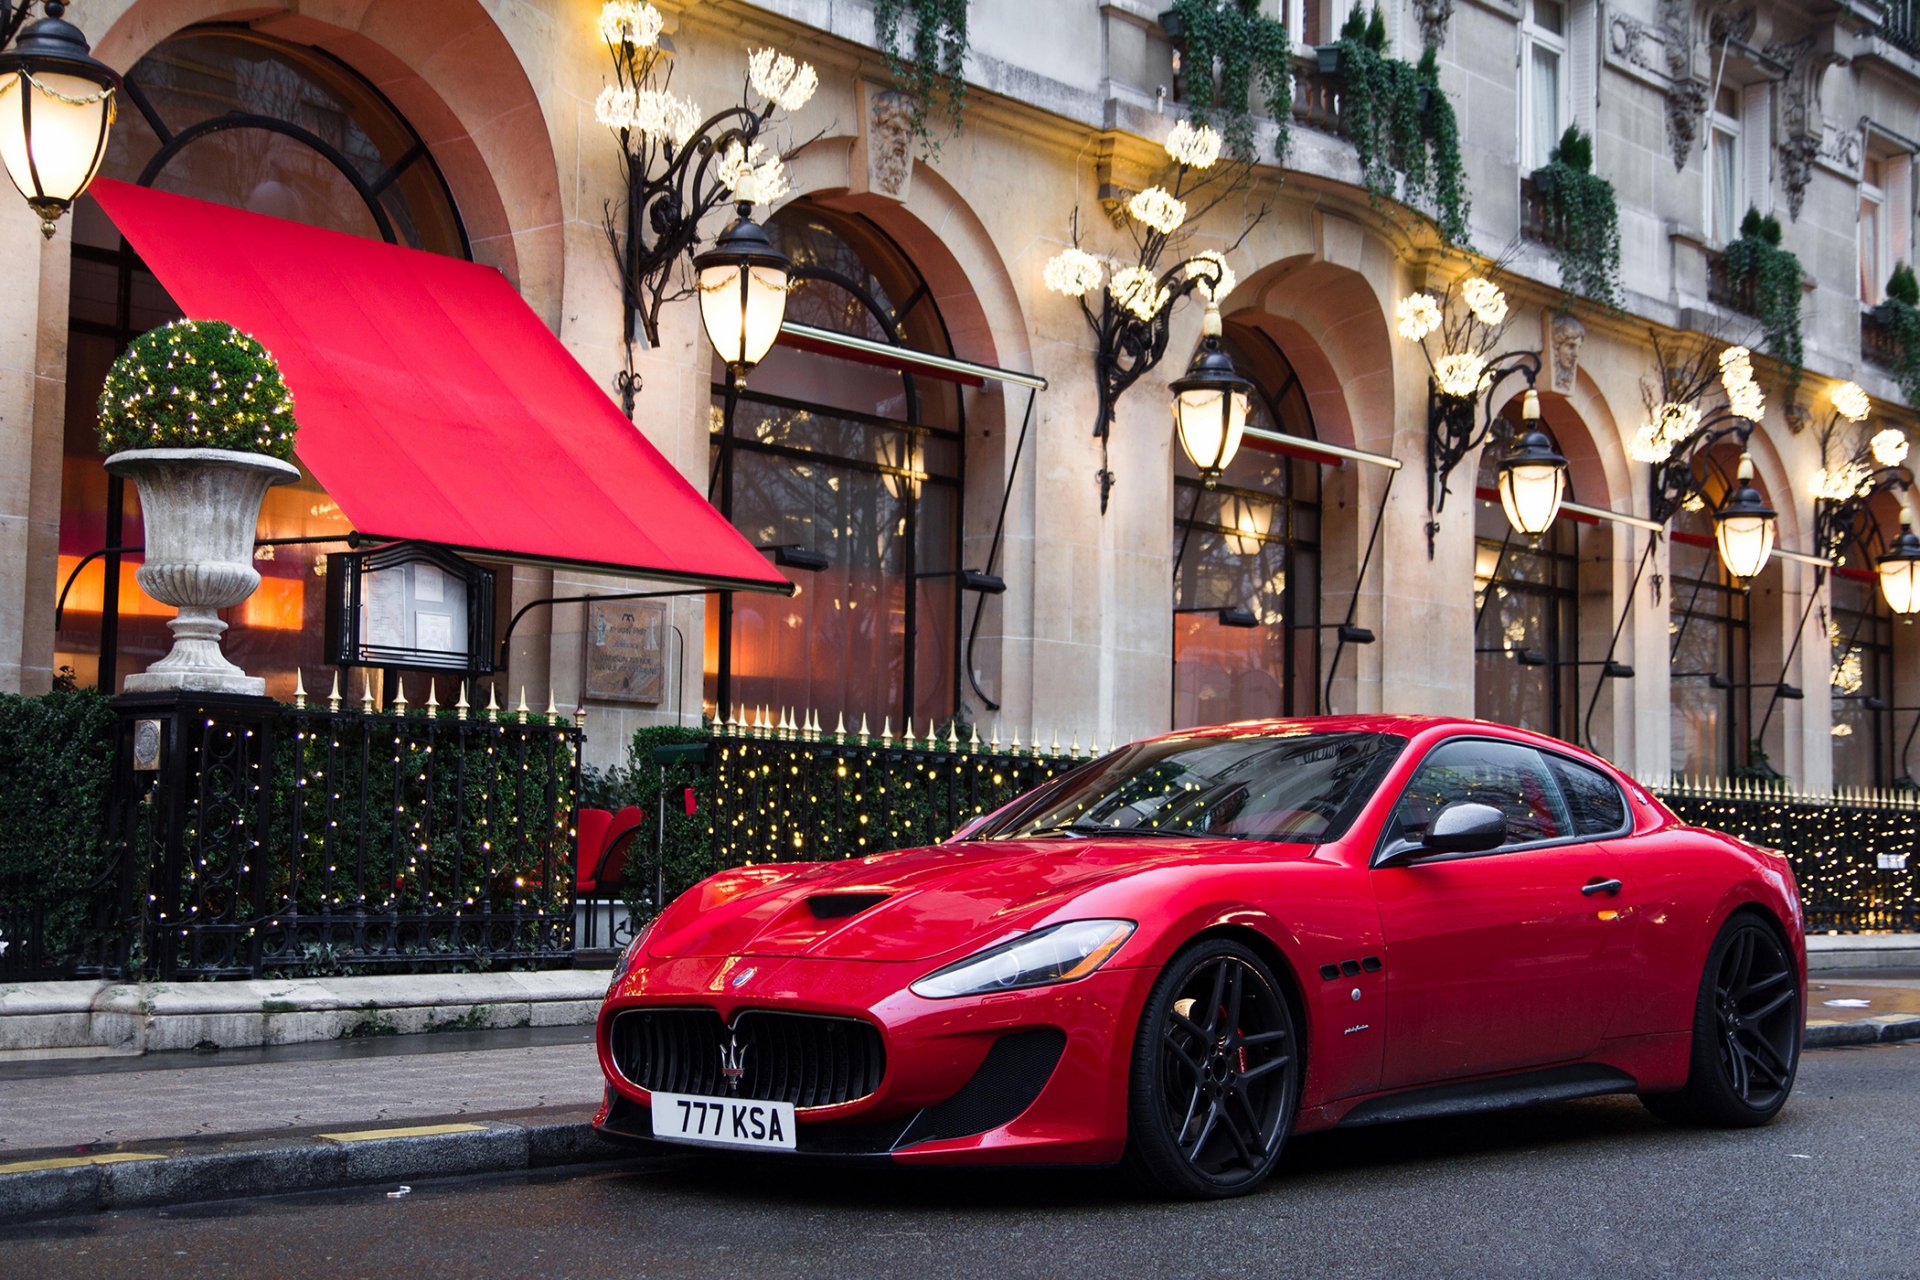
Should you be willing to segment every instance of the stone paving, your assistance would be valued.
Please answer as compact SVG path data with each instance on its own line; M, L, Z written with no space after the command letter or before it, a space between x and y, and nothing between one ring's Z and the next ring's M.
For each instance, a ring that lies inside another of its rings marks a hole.
M267 1050L232 1065L182 1059L183 1055L150 1055L140 1069L92 1071L49 1062L49 1074L0 1076L0 1152L157 1139L257 1133L334 1124L368 1128L420 1119L562 1107L582 1110L600 1101L601 1078L589 1027L568 1042L443 1052L368 1053L365 1046L340 1045L337 1052L274 1059Z

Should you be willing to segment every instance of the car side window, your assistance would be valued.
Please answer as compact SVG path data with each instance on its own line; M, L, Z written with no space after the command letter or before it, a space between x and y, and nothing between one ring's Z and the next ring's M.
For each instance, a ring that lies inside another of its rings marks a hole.
M1504 847L1563 838L1574 833L1557 786L1537 752L1520 744L1477 739L1448 741L1430 752L1410 780L1395 810L1389 829L1394 839L1417 843L1423 838L1433 817L1447 805L1462 800L1492 805L1507 815L1508 831Z
M1583 837L1601 837L1620 833L1627 825L1627 809L1620 789L1610 777L1588 766L1548 753L1546 759L1565 799L1575 833Z

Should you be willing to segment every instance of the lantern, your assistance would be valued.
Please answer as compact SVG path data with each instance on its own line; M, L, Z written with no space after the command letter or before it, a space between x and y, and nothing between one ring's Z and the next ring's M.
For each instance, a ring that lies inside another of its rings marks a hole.
M1231 462L1241 444L1253 383L1239 374L1220 340L1221 324L1217 303L1210 300L1203 323L1203 335L1185 375L1170 384L1176 428L1182 446L1193 464L1211 483Z
M1777 516L1752 485L1754 470L1750 455L1743 453L1739 463L1736 483L1714 514L1716 543L1723 566L1735 578L1752 579L1762 570L1773 549Z
M90 184L103 159L121 77L111 68L93 57L80 29L63 20L64 4L48 3L45 16L26 29L0 57L0 155L13 182L42 221L43 236L52 238L57 220Z
M731 373L735 386L743 386L749 371L763 359L778 336L783 321L792 262L772 244L764 228L751 219L751 203L741 202L737 207L737 219L723 231L713 246L693 259L703 324L710 343Z
M1523 397L1523 432L1508 455L1498 462L1498 493L1508 521L1516 532L1532 537L1544 533L1556 518L1564 497L1568 463L1555 449L1552 441L1539 427L1540 410L1537 391L1529 386Z
M1897 615L1910 616L1920 611L1920 537L1913 532L1911 511L1903 509L1901 513L1901 530L1888 552L1876 559L1882 594L1890 610Z

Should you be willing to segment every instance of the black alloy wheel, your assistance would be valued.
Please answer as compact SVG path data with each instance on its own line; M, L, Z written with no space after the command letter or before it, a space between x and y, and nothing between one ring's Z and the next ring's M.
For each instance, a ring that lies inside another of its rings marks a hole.
M1679 1093L1642 1097L1649 1108L1666 1120L1737 1128L1765 1123L1785 1104L1797 1072L1803 1018L1797 970L1775 931L1757 918L1745 913L1735 916L1722 931L1709 954L1697 1003L1688 1083Z
M1130 1083L1128 1164L1149 1184L1166 1193L1189 1198L1232 1196L1256 1188L1277 1162L1294 1117L1301 1071L1293 1012L1267 965L1253 951L1228 939L1205 939L1176 955L1154 984L1136 1035Z

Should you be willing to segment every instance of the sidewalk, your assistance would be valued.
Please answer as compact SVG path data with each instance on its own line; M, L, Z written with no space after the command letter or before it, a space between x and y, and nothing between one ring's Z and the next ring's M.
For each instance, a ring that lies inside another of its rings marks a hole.
M633 1150L598 1137L588 1123L603 1089L589 1025L398 1036L238 1049L0 1062L0 1222L73 1213L357 1185L394 1190L411 1180L635 1158ZM1920 1038L1920 971L1876 971L1866 975L1815 976L1809 985L1807 1046L1812 1049Z

